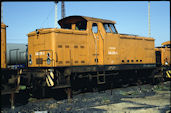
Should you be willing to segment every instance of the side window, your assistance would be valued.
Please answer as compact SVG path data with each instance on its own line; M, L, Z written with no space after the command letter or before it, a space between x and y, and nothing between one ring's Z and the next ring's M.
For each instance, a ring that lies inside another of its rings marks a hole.
M79 22L77 22L76 25L76 30L86 30L87 23L83 21Z
M98 33L98 27L96 23L93 23L92 28L92 32L94 33Z
M71 24L63 24L63 26L61 26L61 28L66 29L71 29Z

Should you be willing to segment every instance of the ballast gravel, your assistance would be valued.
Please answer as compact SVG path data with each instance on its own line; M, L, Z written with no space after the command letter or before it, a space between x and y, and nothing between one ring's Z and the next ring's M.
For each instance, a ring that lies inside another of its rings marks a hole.
M52 98L39 101L31 101L27 103L24 105L14 106L16 107L12 110L9 106L1 108L1 113L169 113L171 108L170 97L171 92L170 85L171 81L168 81L161 84L155 85L149 85L149 84L138 86L132 86L124 88L117 88L103 91L99 92L91 92L81 93L77 95L74 95L72 99L70 100L66 99L60 100L56 100Z

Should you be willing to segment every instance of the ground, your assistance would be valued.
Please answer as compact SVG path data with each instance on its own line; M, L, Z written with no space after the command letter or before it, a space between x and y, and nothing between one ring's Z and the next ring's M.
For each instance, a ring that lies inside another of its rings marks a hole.
M113 104L104 105L98 106L93 107L93 108L105 110L110 113L159 113L163 112L164 113L168 111L169 112L168 108L171 107L170 105L169 107L170 103L170 93L167 91L157 91L155 95L146 97L136 98L123 98L122 97L121 102Z
M156 85L152 85L148 84L139 86L131 86L124 88L116 88L99 92L89 92L78 94L73 96L73 99L69 101L66 99L60 100L56 100L52 98L44 99L40 100L42 101L38 101L35 99L30 99L30 102L29 102L24 105L16 106L15 109L10 109L9 107L5 107L1 109L1 113L12 112L29 113L33 113L36 111L41 111L41 113L47 113L45 112L54 113L170 113L171 104L170 102L171 96L170 98L171 90L170 85L171 81L168 81L161 84Z

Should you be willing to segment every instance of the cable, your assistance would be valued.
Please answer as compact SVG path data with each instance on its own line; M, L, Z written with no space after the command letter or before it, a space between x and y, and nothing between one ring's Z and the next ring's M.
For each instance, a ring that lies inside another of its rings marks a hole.
M43 28L45 21L49 19L48 18L50 17L50 14L52 14L52 10L54 10L54 7L52 7L48 15L44 21L40 24L40 28Z

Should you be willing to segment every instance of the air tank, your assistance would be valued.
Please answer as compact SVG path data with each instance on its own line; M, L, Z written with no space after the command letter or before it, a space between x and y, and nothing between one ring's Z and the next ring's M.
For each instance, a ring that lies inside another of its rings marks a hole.
M11 43L7 43L7 49L6 53L7 57L7 64L8 66L13 65L22 65L26 66L27 60L27 45L25 44Z

